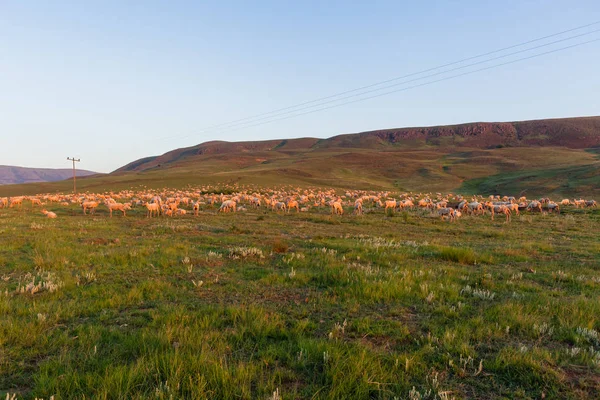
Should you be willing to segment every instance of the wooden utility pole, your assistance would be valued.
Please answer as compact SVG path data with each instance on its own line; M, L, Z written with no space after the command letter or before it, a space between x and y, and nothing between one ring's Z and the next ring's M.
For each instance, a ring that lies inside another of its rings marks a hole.
M75 162L80 162L80 159L71 158L67 157L67 160L69 160L73 162L73 193L76 194L76 177Z

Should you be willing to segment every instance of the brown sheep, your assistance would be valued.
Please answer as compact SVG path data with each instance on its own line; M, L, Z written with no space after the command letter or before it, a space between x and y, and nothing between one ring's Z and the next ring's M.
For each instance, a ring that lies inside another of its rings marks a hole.
M17 206L20 208L22 208L22 202L23 198L21 197L11 197L9 200L9 207L12 208L15 206Z
M385 203L385 209L386 213L389 208L390 208L393 210L397 207L397 203L396 200L386 200Z
M107 207L109 211L110 217L112 217L113 211L118 210L116 211L121 211L123 214L123 216L126 216L126 210L130 210L131 209L130 204L126 203L106 202L105 204Z
M332 214L341 215L343 215L343 208L341 202L337 201L331 203L331 210Z
M90 210L90 213L93 214L95 213L95 209L99 206L99 203L95 201L85 201L81 203L81 206L83 210L84 215L88 214L85 212L88 210Z
M158 203L145 203L144 205L147 209L147 218L152 218L155 212L157 216L159 216L161 211L160 204Z
M297 210L297 214L300 210L298 201L292 199L287 202L287 211L289 214L290 209L294 208Z

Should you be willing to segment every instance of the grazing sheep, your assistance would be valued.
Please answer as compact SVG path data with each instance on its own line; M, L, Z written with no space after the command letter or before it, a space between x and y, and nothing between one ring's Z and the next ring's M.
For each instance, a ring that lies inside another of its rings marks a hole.
M385 210L383 211L387 212L387 211L390 207L393 211L397 206L397 204L396 200L386 200L385 203Z
M81 203L81 207L82 207L84 215L85 215L88 213L85 211L90 210L90 214L94 214L95 213L95 209L99 206L99 203L95 201L85 201Z
M555 212L560 213L560 208L558 204L551 201L548 203L547 204L547 208L549 212Z
M300 210L298 201L292 199L287 202L287 211L289 214L290 209L294 208L297 210L297 214Z
M3 197L5 198L0 198L0 208L4 208L8 207L9 201L7 197Z
M455 211L453 208L449 208L445 207L447 208L439 208L437 212L439 216L443 219L448 218L450 222L454 222L455 220Z
M472 214L477 214L481 213L482 214L484 213L484 209L482 204L478 202L475 201L467 204L467 208L466 211Z
M113 211L118 210L116 211L121 211L123 214L123 216L126 216L126 210L130 210L131 208L129 204L127 203L107 202L105 204L107 207L109 211L110 217L112 217Z
M357 199L355 202L354 209L354 213L358 215L362 215L363 213L363 208L362 201L361 199Z
M331 203L331 210L332 214L341 215L343 215L343 208L341 202L337 201Z
M237 203L235 201L231 200L225 200L221 205L218 211L219 212L236 212L237 207Z
M40 199L36 198L31 198L30 200L32 204L32 207L36 205L42 206L42 203Z
M19 206L17 207L22 208L22 204L23 198L21 197L12 197L10 198L9 199L9 208L13 208L15 206Z
M273 202L272 205L273 210L277 211L282 210L280 211L286 212L287 211L287 207L285 203L283 202Z
M412 209L414 206L414 204L412 200L408 200L408 199L400 202L398 206L399 206L400 209L404 209L407 208Z
M585 202L585 206L588 207L597 207L597 204L595 200L588 200Z
M516 215L520 215L519 209L519 205L515 203L508 203L504 205L512 212L515 212Z
M42 212L44 214L49 218L53 219L57 218L57 214L53 212L43 209Z
M528 204L527 209L529 211L537 210L540 212L542 212L542 206L541 202L534 200Z
M250 199L250 204L256 208L259 208L261 206L261 202L260 198L256 197L254 197Z
M571 201L568 199L563 199L560 203L560 205L565 206L567 206L571 204Z
M147 217L150 218L154 216L154 214L155 212L157 216L159 216L161 211L160 204L158 203L145 203L144 205L147 209Z
M505 205L493 205L491 208L492 215L491 219L494 220L494 215L497 214L504 214L506 217L506 222L509 222L512 214L510 209Z

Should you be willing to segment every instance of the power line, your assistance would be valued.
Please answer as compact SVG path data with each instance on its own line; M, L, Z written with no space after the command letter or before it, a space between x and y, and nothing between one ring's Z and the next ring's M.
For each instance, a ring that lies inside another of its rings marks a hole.
M433 77L463 69L486 63L500 59L527 52L577 38L595 33L600 32L600 28L596 30L558 40L526 49L491 58L473 63L438 72L409 80L361 92L335 99L318 103L314 105L303 107L288 111L275 114L267 117L267 116L243 123L232 124L217 130L217 131L228 130L239 125L245 125L249 123L253 123L269 119L276 117L294 113L305 110L337 102L351 98L367 94L372 93L413 82Z
M421 87L448 80L499 67L530 59L554 53L587 44L600 41L600 38L598 38L564 47L533 55L486 67L439 79L408 87L394 90L363 98L358 99L313 110L280 118L269 120L264 122L232 129L231 131L236 131L241 129L245 129L287 119L309 114L334 108L340 107L345 105L359 102L388 95Z
M418 75L479 58L544 40L578 30L600 24L600 20L592 23L579 26L566 30L506 47L466 58L424 70L412 73L398 77L382 81L372 84L326 96L309 101L267 112L262 113L207 127L199 131L199 133L204 133L215 128L224 127L235 124L236 125L243 121L250 123L258 121L249 121L265 116L278 113L321 101L330 99L347 94L382 85L388 83ZM170 139L174 136L157 139L159 140ZM186 135L185 137L195 136L193 135ZM379 91L385 88L380 88ZM290 111L293 112L300 110ZM342 100L340 99L334 101Z

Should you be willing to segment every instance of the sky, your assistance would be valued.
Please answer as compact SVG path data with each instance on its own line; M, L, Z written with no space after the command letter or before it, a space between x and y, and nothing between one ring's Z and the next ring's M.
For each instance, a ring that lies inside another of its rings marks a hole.
M78 168L108 173L134 160L213 140L243 141L300 137L329 137L339 134L387 128L436 125L480 121L504 121L600 115L600 41L438 82L432 81L589 40L600 39L599 32L466 68L466 64L487 60L480 58L445 68L462 68L448 74L438 70L389 83L397 86L363 95L368 97L396 89L402 91L317 112L314 102L293 114L293 108L232 124L228 123L414 73L595 22L600 21L600 1L592 0L425 1L256 1L54 1L0 0L0 164L43 168L70 168L68 157L81 158ZM495 57L599 29L596 25L486 57Z

